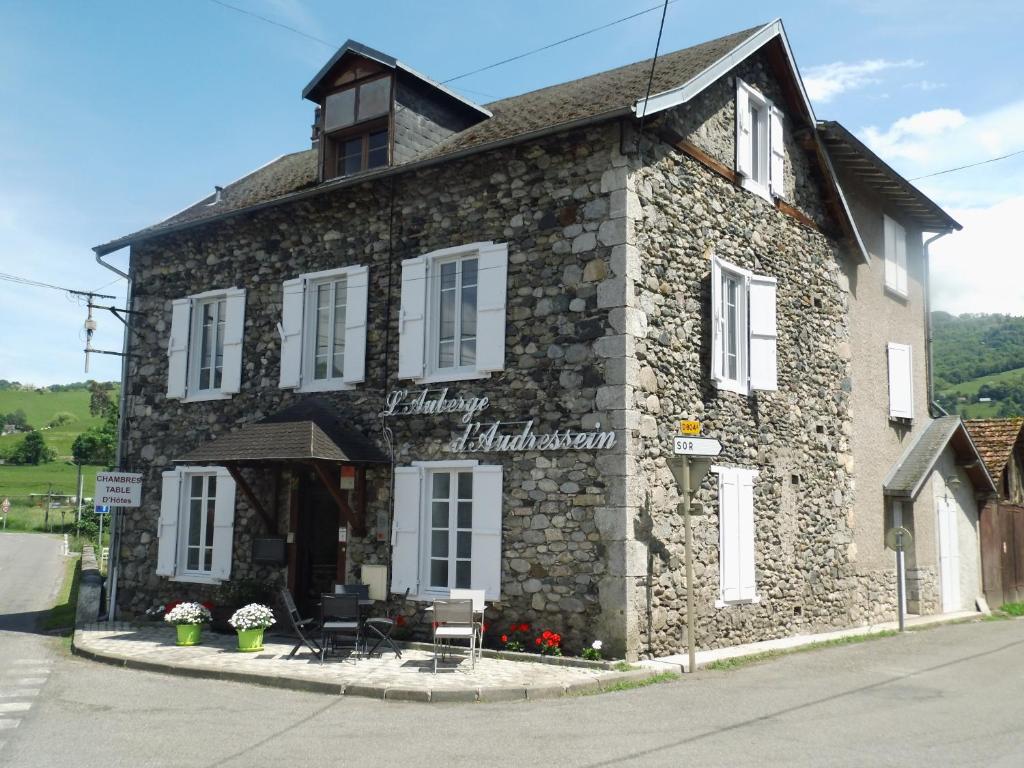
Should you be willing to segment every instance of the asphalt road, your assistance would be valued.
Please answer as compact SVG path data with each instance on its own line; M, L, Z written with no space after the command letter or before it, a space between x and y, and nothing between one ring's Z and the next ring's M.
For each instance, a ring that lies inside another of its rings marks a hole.
M0 731L0 765L23 766L293 766L297 765L386 766L684 766L1024 766L1024 620L947 626L859 644L801 653L727 672L702 672L680 681L637 690L553 701L466 705L408 704L309 694L123 670L62 655L54 640L11 629L10 612L31 612L47 592L42 574L57 576L60 569L43 563L54 547L0 538L0 628L0 657L51 670L15 727ZM0 702L11 702L12 680L32 679L4 661ZM26 593L15 597L6 575Z

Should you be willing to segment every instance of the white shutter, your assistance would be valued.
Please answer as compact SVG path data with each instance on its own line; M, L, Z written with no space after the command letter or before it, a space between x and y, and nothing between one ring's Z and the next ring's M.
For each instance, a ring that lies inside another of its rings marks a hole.
M245 289L231 289L226 292L225 307L225 324L224 335L222 380L221 393L236 393L240 390L243 342L244 338L245 303Z
M724 324L722 305L722 273L720 264L717 258L713 257L711 261L711 299L709 320L711 325L711 358L710 373L713 381L718 382L723 378L723 356Z
M345 346L343 372L343 380L347 383L356 383L365 381L365 366L367 335L367 317L369 278L367 266L359 266L348 269L346 284L347 293L345 327Z
M753 480L756 473L749 470L736 470L738 505L737 525L738 537L736 558L738 563L739 585L739 600L753 600L756 596L753 497Z
M906 231L898 222L883 214L883 244L885 268L885 284L887 288L901 295L906 296L908 291L907 278L906 247Z
M473 474L473 499L471 585L473 589L484 589L488 600L498 601L501 597L502 529L503 491L502 485L503 471L502 465L484 465L475 468Z
M401 306L399 322L399 355L398 378L420 378L424 375L427 283L426 260L420 257L403 261L402 268Z
M181 475L179 470L163 471L158 529L158 550L156 575L175 576L178 548L178 538L177 534L180 512L180 495Z
M776 278L754 275L749 280L749 338L750 360L749 365L750 387L754 390L777 390L777 335L776 312Z
M419 531L421 511L423 469L419 467L395 467L394 472L394 503L392 541L392 566L391 592L403 593L408 589L414 596L419 590Z
M890 405L889 412L891 418L913 418L912 348L909 344L888 343L888 352L889 396Z
M737 77L736 84L736 169L738 174L748 177L753 176L752 147L752 138L750 121L749 98L746 84Z
M739 543L740 539L739 520L740 515L738 479L736 471L732 469L718 469L719 489L718 495L719 511L720 545L719 555L720 563L720 589L722 602L729 602L741 599L740 583L741 579L741 571L739 557Z
M896 239L895 244L896 278L897 291L904 296L908 296L908 282L907 265L906 242L906 233L904 228L900 224L895 224L895 235Z
M295 388L301 385L302 354L304 315L304 305L306 286L305 279L301 277L285 281L282 286L282 314L278 329L281 340L280 369L279 388Z
M770 176L770 190L772 195L780 198L784 197L784 159L785 155L782 112L776 106L771 106L769 114Z
M215 506L213 540L213 557L211 576L217 579L226 580L230 577L232 562L233 538L233 527L235 512L235 499L236 485L234 480L226 469L218 467L216 479Z
M477 371L499 371L505 368L505 339L508 250L506 243L483 246L480 250L478 258L477 339L476 347Z
M171 324L170 335L168 345L168 378L167 397L176 399L185 398L186 390L192 302L191 298L185 298L172 301Z

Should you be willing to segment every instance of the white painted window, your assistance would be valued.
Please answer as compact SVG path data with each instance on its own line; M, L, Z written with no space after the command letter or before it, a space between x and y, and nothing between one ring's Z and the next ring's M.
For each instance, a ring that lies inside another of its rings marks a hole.
M232 288L224 291L213 291L176 300L172 303L171 332L168 347L168 397L190 401L227 398L240 390L242 345L244 333L245 289Z
M716 605L720 607L734 603L759 601L756 591L754 511L753 496L754 480L758 474L756 470L730 467L712 467L712 471L717 473L719 482L719 535L720 595Z
M206 583L218 583L230 578L235 504L235 483L227 470L221 467L183 467L163 473L158 539L158 560L156 573L176 580Z
M758 390L777 390L777 345L776 278L758 275L714 257L712 261L711 290L712 355L711 376L719 389L745 394Z
M392 539L392 592L403 593L407 590L421 600L446 595L451 588L483 589L490 600L500 599L501 573L502 471L501 465L480 465L475 461L423 462L395 469L395 503Z
M284 282L282 289L282 318L278 329L282 340L280 383L281 388L295 388L301 391L322 391L346 389L365 380L365 361L369 271L367 266L353 266L306 274Z
M507 245L487 242L440 250L403 262L399 350L399 376L425 382L444 381L487 377L491 372L504 369L507 274Z
M885 277L885 285L887 289L903 297L908 297L907 255L906 250L906 233L904 227L888 216L883 214L883 222Z
M889 401L889 413L891 419L912 419L914 415L913 400L913 372L912 349L910 345L890 342L887 347L888 359Z
M784 123L781 111L759 91L737 78L736 107L736 169L741 176L744 187L767 199L784 196Z

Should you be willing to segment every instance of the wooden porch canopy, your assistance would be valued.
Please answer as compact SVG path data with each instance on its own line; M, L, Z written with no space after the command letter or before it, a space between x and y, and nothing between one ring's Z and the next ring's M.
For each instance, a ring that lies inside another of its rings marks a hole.
M274 519L240 472L241 467L259 467L275 470L275 498L277 471L284 465L304 465L312 468L338 507L342 519L346 521L357 535L365 535L366 487L365 472L367 465L388 463L387 457L360 432L345 421L335 408L316 398L309 398L261 421L247 424L235 430L215 437L174 461L185 464L213 464L225 467L249 502L263 520L270 532L277 530ZM340 488L340 465L354 466L356 470L354 503L350 504L346 492Z

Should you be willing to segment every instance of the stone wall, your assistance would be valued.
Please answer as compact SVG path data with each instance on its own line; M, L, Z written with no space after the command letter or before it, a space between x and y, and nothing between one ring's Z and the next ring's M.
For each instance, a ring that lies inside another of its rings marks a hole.
M132 256L136 316L128 380L126 465L145 474L144 505L127 516L121 554L124 559L119 595L121 610L136 614L160 599L212 596L210 589L154 576L161 471L198 444L284 408L302 395L278 388L281 282L300 273L359 263L370 265L366 382L355 389L324 396L384 450L378 417L386 390L412 385L396 379L401 260L444 247L489 239L509 243L506 369L487 380L452 383L451 393L486 393L492 402L484 417L508 422L534 417L536 432L621 424L621 408L605 388L623 377L603 353L620 330L618 317L600 307L599 288L610 274L618 229L606 226L614 194L606 174L617 154L618 129L609 125L485 154L395 178L393 229L390 233L389 181L356 186L135 245ZM442 451L459 422L455 414L392 419L397 464L444 458L474 458L504 465L503 597L490 617L493 621L524 620L562 632L570 649L601 635L613 648L624 644L620 609L623 590L610 578L621 542L605 540L598 527L622 477L605 471L612 452L579 450L460 456ZM247 288L241 392L229 400L191 403L166 400L166 357L171 301L196 292L234 286ZM390 525L389 473L382 469L369 473L368 537L350 541L348 562L387 562L389 546L377 540L378 520ZM251 538L264 528L239 492L232 577L282 583L284 571L250 564ZM278 531L286 531L286 482L277 498ZM270 477L248 474L259 495L270 495Z
M635 344L636 389L630 400L639 424L639 440L632 458L638 480L633 499L640 507L634 531L647 550L646 575L634 581L634 601L640 607L641 655L660 655L685 649L685 581L682 527L674 481L665 463L679 419L700 419L705 435L719 438L724 447L717 464L758 469L754 502L757 594L760 602L715 608L719 596L717 482L709 477L698 496L710 514L694 517L697 646L708 648L843 626L851 622L851 590L855 583L850 563L852 486L850 477L849 340L847 296L840 286L839 250L831 239L783 214L767 201L734 185L696 161L661 144L645 152L649 160L629 181L637 196L634 241L640 255L629 301L644 317ZM778 280L778 391L744 396L716 390L710 379L709 274L711 254ZM812 181L797 178L796 188L814 190ZM816 206L816 193L804 196Z

